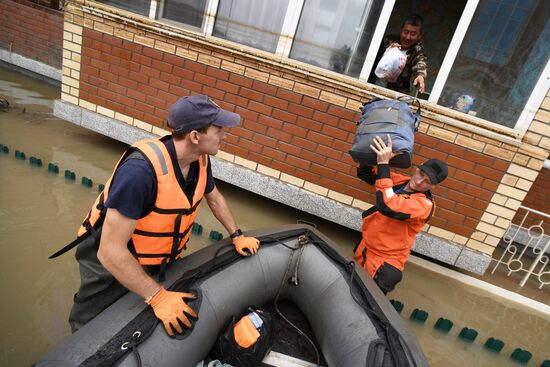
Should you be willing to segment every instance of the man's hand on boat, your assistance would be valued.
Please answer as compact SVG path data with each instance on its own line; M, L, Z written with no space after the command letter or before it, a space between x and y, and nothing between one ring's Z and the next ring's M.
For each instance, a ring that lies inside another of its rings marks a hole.
M234 245L236 250L240 255L245 256L250 256L256 254L258 250L260 245L260 241L256 238L252 237L246 237L242 235L241 236L235 237L232 241Z
M185 301L185 299L193 299L197 298L193 294L173 291L168 291L162 287L150 299L145 301L152 307L157 318L162 321L167 332L172 337L174 333L173 330L181 334L183 331L182 324L188 328L193 328L188 316L196 319L197 315L195 312Z

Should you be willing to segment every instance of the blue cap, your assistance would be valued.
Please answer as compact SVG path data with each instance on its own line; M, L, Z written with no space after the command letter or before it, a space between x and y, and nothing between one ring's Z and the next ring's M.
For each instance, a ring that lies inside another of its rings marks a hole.
M206 95L198 95L196 96L189 96L181 98L170 108L168 115L168 126L173 129L173 133L184 133L199 129L212 124L221 127L233 127L239 124L240 120L240 116L235 113L223 110Z

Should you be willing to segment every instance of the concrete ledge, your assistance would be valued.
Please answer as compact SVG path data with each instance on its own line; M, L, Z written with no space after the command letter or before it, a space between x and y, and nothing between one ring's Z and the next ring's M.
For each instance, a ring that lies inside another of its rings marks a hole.
M245 167L216 157L212 157L213 171L215 178L275 201L357 231L361 230L362 221L361 216L362 210L344 204ZM151 133L64 101L56 100L54 104L54 115L81 126L125 143L130 144L141 139L158 137ZM489 265L491 258L487 255L458 244L422 232L418 236L413 251L437 260L477 274L483 274Z
M46 64L9 51L4 49L0 49L0 60L13 65L19 67L24 70L30 71L32 72L56 81L61 83L62 75L61 70Z

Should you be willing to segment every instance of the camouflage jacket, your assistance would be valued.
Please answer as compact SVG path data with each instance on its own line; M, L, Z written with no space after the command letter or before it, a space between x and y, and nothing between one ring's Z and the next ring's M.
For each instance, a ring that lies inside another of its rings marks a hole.
M407 50L407 62L402 72L395 83L388 83L387 88L406 94L409 93L412 87L412 83L417 76L422 75L426 81L427 77L427 59L422 42L421 41ZM369 82L374 82L375 75L374 74L374 70L389 45L393 43L399 43L399 35L389 35L385 37L376 57L375 61Z

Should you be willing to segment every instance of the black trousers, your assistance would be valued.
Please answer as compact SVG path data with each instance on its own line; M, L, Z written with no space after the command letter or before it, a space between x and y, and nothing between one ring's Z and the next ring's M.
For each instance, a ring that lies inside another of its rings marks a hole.
M385 294L392 291L398 283L402 280L403 276L401 271L392 265L385 262L379 267L374 277L374 280L381 290Z

